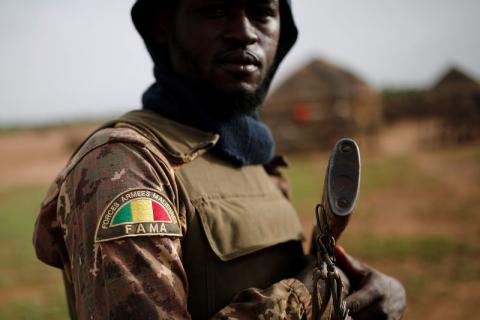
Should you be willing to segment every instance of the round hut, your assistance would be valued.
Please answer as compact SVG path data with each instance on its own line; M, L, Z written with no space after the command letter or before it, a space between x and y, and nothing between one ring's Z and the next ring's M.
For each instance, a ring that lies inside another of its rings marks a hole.
M381 106L379 94L364 81L352 73L338 66L323 60L313 60L295 73L272 93L262 111L262 118L270 127L276 139L278 152L310 151L330 149L335 141L342 137L355 137L363 140L365 137L375 135L381 121Z
M479 127L480 119L480 86L479 82L465 72L456 67L451 67L436 83L432 88L425 93L426 107L432 115L440 118L442 127L441 126L439 138L441 143L460 143L469 142L480 137L480 131Z

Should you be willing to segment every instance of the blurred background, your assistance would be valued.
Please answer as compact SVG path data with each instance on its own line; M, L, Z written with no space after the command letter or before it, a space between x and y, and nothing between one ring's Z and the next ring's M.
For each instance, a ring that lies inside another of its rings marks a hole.
M307 232L312 232L315 204L320 200L328 153L336 139L346 136L354 137L359 143L362 154L362 186L358 206L351 223L340 242L346 250L375 267L400 279L407 288L408 307L405 319L464 319L475 314L480 295L480 40L478 36L480 4L477 0L432 0L412 1L372 0L360 1L292 0L300 35L299 42L281 67L266 105L262 111L264 120L272 127L280 151L290 157L290 168L286 173L290 179L294 203ZM87 134L101 123L139 106L141 94L153 80L150 59L130 20L129 11L134 0L43 0L1 0L0 5L0 238L0 319L66 319L66 304L60 273L36 260L31 243L33 226L40 202L49 184Z

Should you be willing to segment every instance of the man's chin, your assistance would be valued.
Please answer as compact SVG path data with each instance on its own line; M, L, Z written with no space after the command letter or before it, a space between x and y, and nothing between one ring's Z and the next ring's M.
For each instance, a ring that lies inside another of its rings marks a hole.
M226 82L222 83L214 82L216 83L210 83L209 88L214 91L219 95L227 97L232 95L232 97L246 95L244 96L255 95L258 89L259 85L253 85L249 83L245 82L241 82L229 83Z
M211 110L212 116L221 119L231 118L237 116L254 114L260 107L265 97L266 90L262 88L256 89L251 86L247 85L223 86L215 86L202 84L202 92L208 102L206 107Z

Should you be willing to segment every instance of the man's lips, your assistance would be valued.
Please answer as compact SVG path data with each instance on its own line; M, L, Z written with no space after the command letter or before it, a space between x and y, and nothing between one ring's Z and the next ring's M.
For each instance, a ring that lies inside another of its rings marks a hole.
M246 76L251 74L258 70L257 66L253 64L249 64L238 62L224 62L220 64L221 68L230 73L241 75L245 75Z
M219 66L224 70L230 73L240 76L246 76L250 75L260 69L261 64L260 60L257 55L250 51L242 50L238 50L236 51L231 51L219 57L218 62Z

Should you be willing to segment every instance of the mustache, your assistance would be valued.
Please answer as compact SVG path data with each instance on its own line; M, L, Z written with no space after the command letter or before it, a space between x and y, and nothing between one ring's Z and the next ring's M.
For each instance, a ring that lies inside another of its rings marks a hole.
M263 62L262 55L252 50L248 49L231 49L233 50L228 50L221 53L216 56L216 61L222 63L231 63L252 64L258 66L262 66Z

